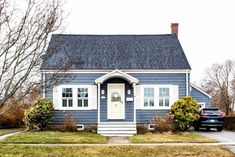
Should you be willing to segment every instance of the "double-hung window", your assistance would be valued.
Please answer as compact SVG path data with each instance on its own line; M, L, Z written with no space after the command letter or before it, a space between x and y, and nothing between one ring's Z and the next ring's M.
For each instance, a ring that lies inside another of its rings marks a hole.
M88 107L88 88L78 88L77 99L78 97L78 107Z
M154 107L154 88L151 88L147 87L149 88L144 88L144 107Z
M62 91L62 107L73 107L73 92L72 88L63 88Z
M159 106L162 107L169 107L170 103L169 105L169 96L170 98L169 94L170 96L169 89L170 88L159 88Z

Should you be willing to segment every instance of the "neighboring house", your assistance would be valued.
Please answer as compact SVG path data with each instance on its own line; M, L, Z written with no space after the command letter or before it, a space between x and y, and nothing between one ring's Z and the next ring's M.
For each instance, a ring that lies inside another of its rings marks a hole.
M207 107L211 107L212 103L212 101L211 103L212 97L208 94L198 87L192 84L190 84L190 95L198 101L199 109L201 109Z
M169 112L172 104L179 98L190 95L190 74L191 68L177 37L178 28L178 24L172 24L172 34L160 35L64 35L60 34L56 35L52 35L46 55L41 66L42 77L47 83L51 75L72 59L72 63L66 71L62 72L62 78L67 81L59 85L49 88L44 89L43 96L52 100L55 106L55 125L60 125L63 120L65 115L71 114L80 126L87 125L97 125L98 133L108 136L127 136L136 134L136 124L150 124L153 117L158 111L163 115ZM201 103L210 106L208 99L200 95L205 93L192 86L192 90L191 94Z

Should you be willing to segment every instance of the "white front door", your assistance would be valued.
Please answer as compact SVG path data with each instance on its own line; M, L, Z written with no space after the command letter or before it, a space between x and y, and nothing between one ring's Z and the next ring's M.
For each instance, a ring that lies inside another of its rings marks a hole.
M108 119L125 119L125 91L124 93L125 85L123 84L108 84L108 100L107 104L108 110Z

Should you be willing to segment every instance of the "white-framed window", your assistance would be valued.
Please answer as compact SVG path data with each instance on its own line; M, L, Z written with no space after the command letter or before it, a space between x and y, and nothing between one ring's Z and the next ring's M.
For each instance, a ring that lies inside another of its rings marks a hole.
M200 110L206 107L205 102L198 102L198 106L199 110Z
M169 107L170 105L170 88L166 87L160 87L159 90L159 107Z
M77 95L78 103L78 107L88 107L88 88L77 88Z
M73 107L73 89L71 88L62 88L62 107Z
M155 102L154 98L155 94L153 93L155 93L155 89L152 87L145 87L144 90L144 107L154 107Z
M55 109L60 110L88 110L97 109L97 86L95 85L59 85L53 87L53 102Z
M172 104L179 98L179 89L178 85L173 85L169 84L163 85L150 84L146 85L136 85L136 93L135 95L136 109L150 110L153 109L153 110L158 109L162 109L160 110L166 109L170 109Z

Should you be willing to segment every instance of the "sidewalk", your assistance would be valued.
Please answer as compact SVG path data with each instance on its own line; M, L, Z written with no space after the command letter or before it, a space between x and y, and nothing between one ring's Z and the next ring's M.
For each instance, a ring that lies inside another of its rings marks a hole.
M122 143L116 144L97 144L34 144L18 143L5 143L3 144L12 145L17 145L34 146L100 146L104 147L115 146L235 146L235 143L153 143L137 144L131 144L133 143L127 144Z
M73 147L82 146L80 147L87 146L92 146L97 147L95 146L101 147L120 146L220 146L233 147L235 146L235 142L231 142L213 143L130 143L128 139L128 137L108 137L107 143L105 144L66 144L57 144L53 143L43 144L37 143L39 144L27 143L3 143L1 144L8 145L15 145L34 146L75 146ZM5 134L0 136L0 140L13 135L23 132L24 131L18 131L13 133Z
M15 131L17 132L13 132L6 134L0 135L0 140L10 136L12 136L19 133L24 132L22 131Z

